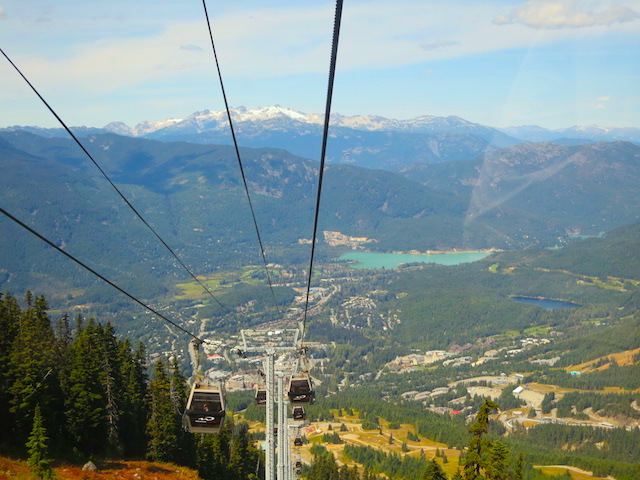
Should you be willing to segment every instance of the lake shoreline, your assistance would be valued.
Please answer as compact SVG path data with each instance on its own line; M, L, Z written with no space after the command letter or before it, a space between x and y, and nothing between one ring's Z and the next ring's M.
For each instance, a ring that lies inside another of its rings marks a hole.
M503 250L495 248L488 249L470 249L460 250L456 249L448 250L431 250L421 251L417 250L403 251L379 252L373 252L369 251L369 253L388 253L404 255L430 255L461 254L485 253L489 254L503 252Z
M426 264L433 263L443 265L455 265L472 262L485 258L496 251L492 249L490 250L473 250L435 251L431 253L407 253L389 252L383 253L377 252L355 251L344 253L338 258L338 261L348 261L350 268L362 269L399 268L403 265L414 263L422 263Z

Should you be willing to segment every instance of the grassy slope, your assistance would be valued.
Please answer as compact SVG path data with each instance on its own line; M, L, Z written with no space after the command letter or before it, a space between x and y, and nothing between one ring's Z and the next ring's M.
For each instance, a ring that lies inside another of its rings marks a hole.
M168 463L163 463L139 461L108 460L110 461L98 462L99 472L82 471L82 466L63 464L56 464L54 470L56 479L61 480L200 480L197 472L188 468ZM32 475L25 461L0 456L0 480L37 480L36 476Z

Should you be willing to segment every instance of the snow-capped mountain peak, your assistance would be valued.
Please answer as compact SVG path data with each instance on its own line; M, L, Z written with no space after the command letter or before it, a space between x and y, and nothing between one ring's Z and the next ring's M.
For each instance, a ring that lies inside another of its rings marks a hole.
M376 115L365 115L345 116L337 113L332 115L331 122L333 126L369 131L436 132L459 128L486 128L455 116L441 117L426 115L407 120L391 119ZM131 128L119 122L111 123L104 128L115 133L137 136L142 136L163 130L170 132L175 132L183 129L192 133L201 133L208 130L219 130L228 127L226 110L217 111L203 110L192 114L184 119L169 119L157 121L145 121ZM267 128L293 126L304 124L313 125L322 125L325 115L316 113L309 114L290 108L277 105L271 105L250 109L243 106L230 109L234 124L240 125L249 123L258 124L264 124Z

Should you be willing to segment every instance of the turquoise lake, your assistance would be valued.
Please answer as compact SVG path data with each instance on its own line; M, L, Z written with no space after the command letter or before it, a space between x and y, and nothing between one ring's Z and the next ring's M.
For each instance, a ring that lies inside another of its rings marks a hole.
M348 252L338 258L342 261L357 262L350 265L351 268L362 269L396 268L401 264L421 262L422 263L433 263L441 265L456 265L473 262L480 260L490 255L490 252L464 252L433 254L407 254L385 253L363 252Z

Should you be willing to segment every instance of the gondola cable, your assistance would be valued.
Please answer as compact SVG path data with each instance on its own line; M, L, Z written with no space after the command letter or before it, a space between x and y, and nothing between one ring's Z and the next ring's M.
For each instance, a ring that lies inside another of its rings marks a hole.
M306 322L308 313L310 292L314 260L318 222L321 198L328 134L335 75L339 37L342 13L343 0L336 0L336 6L329 75L324 122L321 154L319 170L318 183L314 221L311 252L306 292L306 297L302 325L301 344L303 347L306 330ZM302 349L304 353L304 346Z
M233 142L237 159L243 182L245 191L257 237L264 266L268 282L276 309L280 316L280 310L275 295L266 257L265 249L263 244L258 225L255 212L248 187L244 169L234 128L227 98L220 66L218 59L210 21L206 5L206 1L202 0L206 20L210 39L219 80Z
M205 290L218 305L228 312L230 310L222 304L213 294L191 271L175 252L137 210L115 184L85 147L61 118L54 110L6 53L0 47L0 52L7 60L24 80L58 121L75 142L98 169L100 172L122 199L126 204L156 237L173 256L190 276Z
M58 246L38 232L24 223L4 209L0 207L0 212L13 221L55 249L80 266L111 286L161 319L165 321L191 337L195 340L201 343L206 341L190 332L175 322L171 320L161 313L146 304L84 263Z

